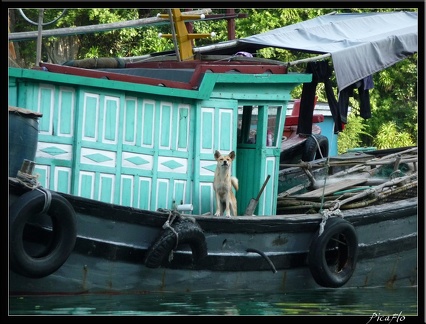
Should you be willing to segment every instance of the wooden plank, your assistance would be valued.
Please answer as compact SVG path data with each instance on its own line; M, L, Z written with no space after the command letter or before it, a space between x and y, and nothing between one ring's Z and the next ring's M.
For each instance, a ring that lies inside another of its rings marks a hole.
M338 182L328 185L327 184L325 188L322 187L318 189L299 195L292 196L295 198L320 198L324 195L325 196L333 193L337 191L361 184L366 182L368 180L365 178L362 179L350 179L342 180Z

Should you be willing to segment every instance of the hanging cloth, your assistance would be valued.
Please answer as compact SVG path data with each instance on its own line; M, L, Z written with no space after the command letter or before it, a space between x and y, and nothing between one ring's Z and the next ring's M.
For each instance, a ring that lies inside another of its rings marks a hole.
M371 111L369 90L373 88L373 81L372 76L369 76L343 89L339 92L338 109L340 113L340 118L345 125L347 122L347 118L349 102L349 97L354 97L354 90L357 89L359 95L360 109L360 116L365 119L371 118Z
M316 88L319 82L325 83L325 90L329 106L334 122L334 133L336 134L341 131L343 127L338 107L338 103L334 95L333 89L330 78L332 74L332 69L328 61L318 61L314 62L308 62L307 65L306 73L312 73L312 81L309 83L304 83L303 85L300 106L300 110L297 134L308 135L312 134L312 120L314 108L314 101L316 93Z

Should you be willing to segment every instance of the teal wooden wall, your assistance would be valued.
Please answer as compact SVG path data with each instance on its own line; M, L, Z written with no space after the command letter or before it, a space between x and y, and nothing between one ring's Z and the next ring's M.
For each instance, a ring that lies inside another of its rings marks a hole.
M194 213L208 213L214 210L213 179L215 166L214 151L219 148L224 154L235 148L237 100L173 101L157 96L130 94L111 90L105 91L88 87L65 87L60 85L28 82L20 85L19 96L15 105L42 113L43 117L39 119L39 137L35 172L39 174L39 181L43 187L101 201L145 209L172 208L173 201L194 204Z
M272 147L256 146L254 150L237 144L238 107L244 104L253 105L265 105L272 104L286 107L291 89L302 81L310 81L311 75L267 75L263 76L206 73L198 91L175 89L38 71L9 68L9 104L42 113L43 117L39 119L39 141L36 156L36 172L42 186L53 190L111 203L145 209L172 208L174 202L194 205L193 214L215 213L213 178L216 165L214 153L217 149L224 155L235 149L237 157L231 172L239 178L241 188L237 194L240 215L243 213L250 199L256 196L268 173L272 175L259 204L257 215L275 214L277 185L276 173L279 161L279 141ZM282 123L277 134L282 134L283 118ZM262 127L267 127L264 119Z

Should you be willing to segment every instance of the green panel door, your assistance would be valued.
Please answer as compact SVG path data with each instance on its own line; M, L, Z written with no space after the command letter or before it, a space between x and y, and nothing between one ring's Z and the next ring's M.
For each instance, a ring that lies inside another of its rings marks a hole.
M214 155L215 150L219 150L222 154L226 154L233 150L236 150L237 124L238 116L238 104L236 100L224 100L218 99L212 100L200 101L197 105L196 113L195 142L194 171L193 197L194 213L198 214L210 213L214 214L216 206L213 185L214 173L216 166ZM235 163L231 172L235 176L237 167Z

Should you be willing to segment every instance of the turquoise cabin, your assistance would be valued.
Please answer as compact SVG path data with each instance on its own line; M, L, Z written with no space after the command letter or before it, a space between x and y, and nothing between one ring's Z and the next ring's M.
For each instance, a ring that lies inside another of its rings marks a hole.
M213 177L216 166L214 151L219 150L223 155L235 150L236 159L231 172L239 179L239 189L236 193L238 204L238 214L242 216L252 197L256 197L267 176L271 176L260 199L254 215L275 215L281 142L290 92L299 84L311 81L311 74L288 73L283 66L247 62L220 64L192 61L176 68L171 65L134 65L112 71L112 69L97 70L43 63L38 69L9 68L9 105L24 108L41 114L35 162L35 171L42 186L57 191L106 202L143 209L155 210L159 208L172 209L175 204L193 204L193 214L215 213Z

